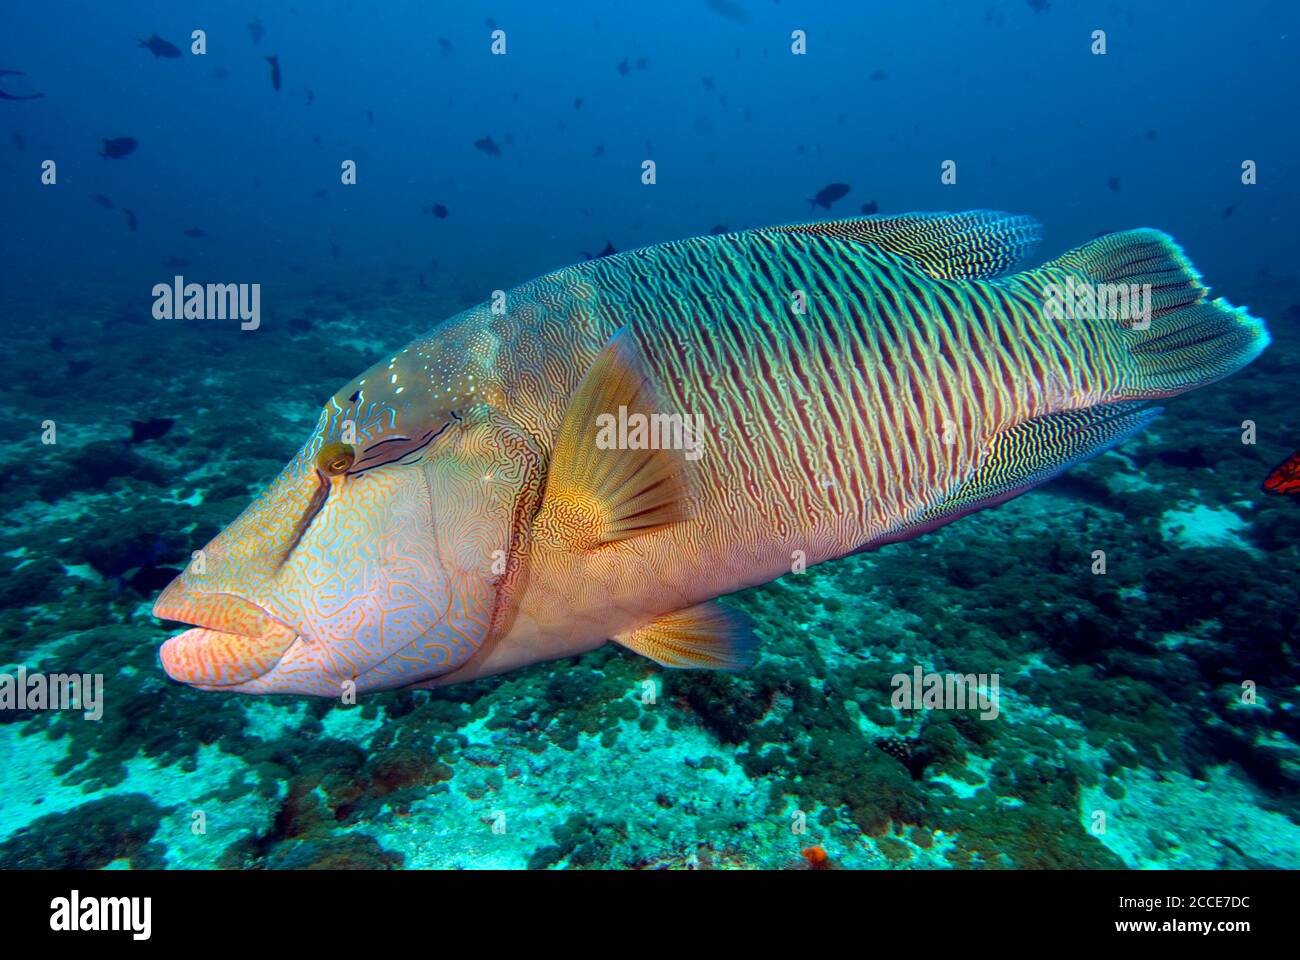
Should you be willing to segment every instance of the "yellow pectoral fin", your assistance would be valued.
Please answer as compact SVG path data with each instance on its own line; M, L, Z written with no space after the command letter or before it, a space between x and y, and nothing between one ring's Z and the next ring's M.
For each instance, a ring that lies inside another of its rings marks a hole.
M614 641L667 667L730 670L746 669L752 664L756 639L746 618L738 612L710 602L665 615L634 631L613 637Z
M676 431L695 443L694 424L683 412L661 411L656 394L627 334L619 334L601 351L571 401L553 451L545 495L534 526L538 541L560 549L585 550L657 530L686 518L688 497L687 466L683 448L662 445L663 436L648 433L650 423L690 424Z

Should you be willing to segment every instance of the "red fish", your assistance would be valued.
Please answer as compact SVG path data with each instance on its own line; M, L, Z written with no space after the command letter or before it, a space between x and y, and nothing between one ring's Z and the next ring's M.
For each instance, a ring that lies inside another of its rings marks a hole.
M1263 482L1262 488L1267 494L1300 496L1300 449L1274 468Z

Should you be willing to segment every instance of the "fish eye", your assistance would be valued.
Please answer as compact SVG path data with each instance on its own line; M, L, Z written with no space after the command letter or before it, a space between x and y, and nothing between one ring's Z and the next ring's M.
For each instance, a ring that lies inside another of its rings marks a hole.
M351 445L336 441L325 445L318 453L316 457L316 465L326 474L332 476L346 473L351 467L355 460L355 450Z

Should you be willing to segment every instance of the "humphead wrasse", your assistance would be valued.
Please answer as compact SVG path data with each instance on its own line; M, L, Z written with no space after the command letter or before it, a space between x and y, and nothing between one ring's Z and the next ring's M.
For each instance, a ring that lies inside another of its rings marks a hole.
M269 488L205 548L156 601L155 616L195 625L162 644L161 660L170 676L203 689L336 696L342 691L444 685L592 650L611 639L666 666L738 669L752 656L753 638L740 616L714 599L811 565L911 537L1022 493L1135 433L1159 412L1147 402L1210 384L1249 364L1269 343L1264 323L1208 292L1172 238L1148 228L1103 236L1031 270L1010 273L1039 235L1030 218L972 212L837 220L688 239L594 259L521 285L493 303L466 310L346 385L326 403L312 436Z

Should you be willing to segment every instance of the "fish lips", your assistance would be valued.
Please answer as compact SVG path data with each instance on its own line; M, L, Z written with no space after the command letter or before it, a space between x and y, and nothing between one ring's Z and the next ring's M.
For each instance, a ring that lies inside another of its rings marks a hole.
M182 576L167 587L155 603L152 614L157 618L194 625L164 642L159 651L160 660L166 673L175 680L203 689L229 688L263 676L275 668L301 634L254 602L229 593L204 593L191 590Z

